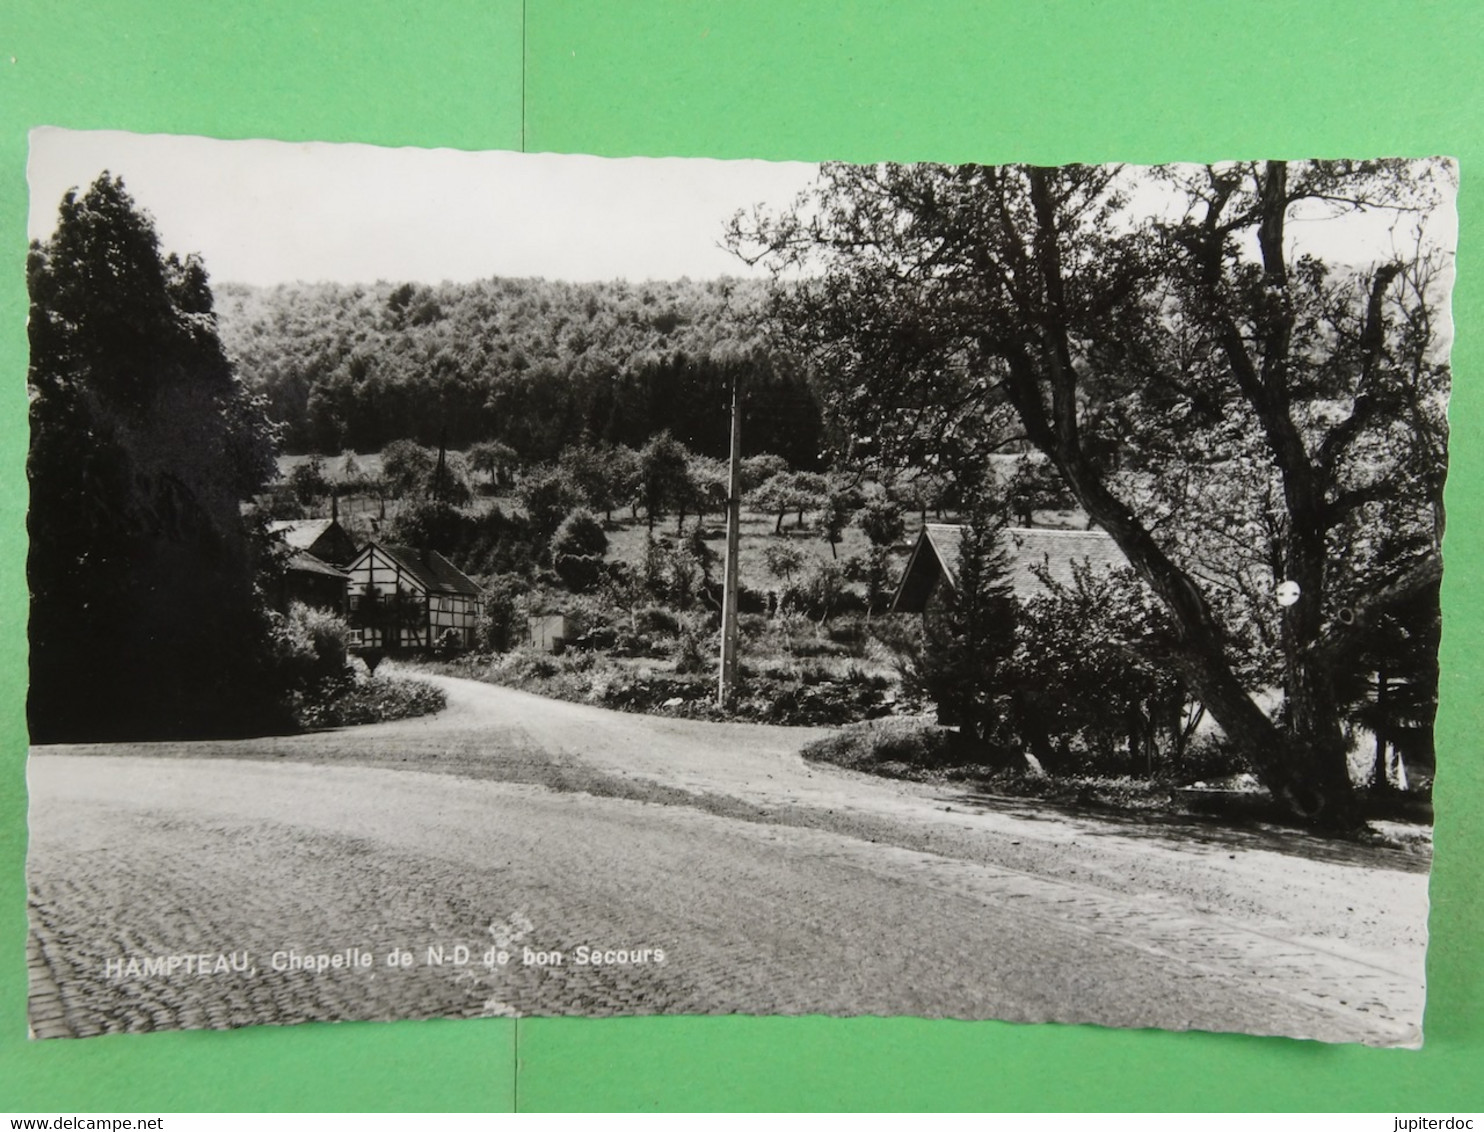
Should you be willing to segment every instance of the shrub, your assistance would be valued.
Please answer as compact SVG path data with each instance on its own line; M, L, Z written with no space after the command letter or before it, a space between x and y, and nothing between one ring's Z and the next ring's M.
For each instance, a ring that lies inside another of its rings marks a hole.
M845 580L865 584L865 606L872 611L884 610L892 593L892 570L889 546L873 546L864 553L849 556L841 562Z
M787 582L802 569L805 559L804 553L786 542L769 543L764 553L768 570L775 577Z
M463 650L463 642L458 630L450 627L443 630L434 641L434 648L437 656L445 658L460 654Z
M651 535L647 538L643 566L643 585L649 594L680 610L690 608L709 586L709 567L716 556L699 535L699 528L695 528L689 535L674 544Z
M301 693L294 698L293 711L296 722L304 729L360 725L414 717L441 711L446 705L446 695L442 689L426 682L400 677L373 677L359 683L348 681L335 687L334 694L320 695Z
M565 585L577 592L586 592L592 589L603 575L603 560L608 548L608 540L601 523L589 511L578 509L569 513L558 527L551 541L550 550L553 567Z
M286 615L270 614L276 666L283 685L289 690L302 692L322 688L349 677L349 628L344 619L336 614L296 602L291 604Z
M544 542L539 542L529 523L523 518L508 516L498 507L493 506L472 520L467 549L461 552L462 565L469 571L478 573L527 575L534 571L539 554L547 548Z
M817 661L800 664L798 668L798 678L803 685L818 685L833 682L833 675L830 669Z
M687 617L681 624L674 654L677 673L686 674L711 672L714 668L719 652L719 644L716 634L707 632L704 623L695 617Z
M519 601L526 588L520 577L509 574L492 576L485 585L486 599L475 630L476 648L489 652L507 652L523 636Z
M821 622L827 620L840 605L846 591L844 571L836 561L820 559L815 561L801 582L796 586L789 587L788 594L796 606Z
M1246 770L1247 766L1233 744L1219 733L1206 733L1195 736L1187 745L1176 769L1176 776L1180 781L1188 783L1197 781L1225 778Z
M914 698L926 695L926 681L923 668L924 636L922 621L915 616L901 615L887 615L870 622L869 636L888 657L897 674L904 694Z
M800 754L808 761L824 762L847 768L880 772L895 767L901 770L933 768L979 762L977 745L966 741L956 732L918 720L886 719L848 726L835 734L805 745Z
M869 637L870 625L864 616L859 613L852 613L832 618L826 633L830 640L848 646L852 655L863 656Z
M879 691L886 691L892 686L892 680L885 675L870 672L857 663L850 663L837 678L839 682L853 686L873 689Z
M602 525L588 510L579 508L569 513L559 526L552 542L552 555L572 555L602 558L608 551L608 541Z
M674 612L661 606L646 606L636 610L633 615L634 628L641 633L675 636L680 635L681 625L680 620Z

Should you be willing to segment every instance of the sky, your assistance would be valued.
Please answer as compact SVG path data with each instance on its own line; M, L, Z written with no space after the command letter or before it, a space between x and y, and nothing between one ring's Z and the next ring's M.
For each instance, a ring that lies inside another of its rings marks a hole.
M387 148L350 144L241 141L47 128L31 133L29 237L46 239L55 228L58 204L69 187L86 187L105 169L121 177L136 202L153 215L165 251L200 254L213 281L266 285L284 282L464 282L494 276L537 276L574 281L763 275L718 246L733 214L761 202L783 207L812 182L818 166L803 163L631 158Z
M494 276L539 276L576 282L767 275L763 267L750 268L719 246L727 220L759 203L782 210L815 180L817 164L687 158L600 158L591 156L387 148L350 144L244 141L45 128L31 133L29 235L44 240L55 227L58 203L69 187L85 187L105 169L122 176L135 201L154 216L165 251L200 254L213 281L269 285L284 282L464 282ZM1393 214L1378 214L1291 225L1289 234L1306 249L1334 262L1370 263L1396 251ZM1451 200L1428 221L1432 239L1450 249L1456 238L1456 217Z

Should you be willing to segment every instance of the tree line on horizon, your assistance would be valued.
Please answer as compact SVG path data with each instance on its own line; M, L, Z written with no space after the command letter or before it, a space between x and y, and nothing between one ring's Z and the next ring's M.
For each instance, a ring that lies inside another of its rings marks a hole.
M665 431L700 455L725 458L729 441L729 394L732 381L740 378L747 392L743 425L750 451L775 453L799 469L818 469L827 446L819 400L806 368L765 336L762 315L769 297L765 284L740 280L574 283L536 279L493 278L465 284L297 284L263 288L228 283L217 287L220 334L247 387L262 395L287 453L374 452L399 439L460 449L491 441L507 445L526 463L551 462L577 443L639 447Z

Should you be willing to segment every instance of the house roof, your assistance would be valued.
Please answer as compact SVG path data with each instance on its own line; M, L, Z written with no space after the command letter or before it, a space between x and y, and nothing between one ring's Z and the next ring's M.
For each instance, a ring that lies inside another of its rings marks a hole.
M1086 562L1096 569L1114 569L1128 566L1127 560L1109 535L1099 529L1082 531L1006 527L999 538L1007 557L1008 579L1015 595L1023 600L1043 592L1045 588L1035 569L1044 565L1052 581L1065 585L1073 583L1073 565ZM926 524L915 544L892 604L893 612L922 612L940 577L955 587L964 527L954 524Z
M297 551L288 558L284 568L290 572L321 575L336 578L340 580L349 580L349 574L306 551Z
M268 527L269 533L281 538L290 546L300 550L306 550L313 546L337 522L332 518L315 519L283 520L269 522Z
M416 580L429 593L459 594L476 597L483 597L483 590L476 583L436 551L377 543L372 544L394 560Z

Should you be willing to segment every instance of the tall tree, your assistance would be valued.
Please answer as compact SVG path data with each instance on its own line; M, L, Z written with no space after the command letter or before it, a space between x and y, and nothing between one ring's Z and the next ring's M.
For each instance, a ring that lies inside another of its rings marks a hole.
M677 514L677 538L681 533L685 516L696 493L696 488L690 472L691 453L666 430L651 438L639 454L638 492L646 511L647 529L652 535L656 520L673 508Z
M1310 256L1292 259L1287 220L1380 209L1426 211L1435 184L1452 176L1443 163L1270 162L1135 174L1113 167L829 166L809 207L777 217L738 218L731 240L741 255L782 265L822 258L823 268L782 293L776 310L793 344L809 350L836 387L827 399L851 434L853 455L890 465L973 470L993 454L1028 442L1047 457L1083 510L1112 537L1167 610L1176 632L1171 661L1279 801L1316 824L1349 827L1356 816L1334 679L1343 640L1380 598L1434 582L1440 562L1423 520L1438 513L1425 488L1442 480L1437 424L1448 375L1428 318L1439 292L1405 284L1419 263L1388 260L1342 274ZM1261 709L1228 647L1234 632L1192 546L1166 529L1175 512L1158 476L1137 479L1138 465L1179 460L1184 417L1231 430L1266 494L1276 540L1268 581L1294 580L1302 597L1277 619L1288 713L1282 726ZM1359 579L1342 546L1346 525L1390 509L1417 538L1365 553L1371 576ZM1404 470L1405 484L1374 473L1376 467ZM1356 578L1338 605L1336 575ZM1407 419L1407 404L1418 406L1426 424Z
M924 620L923 682L937 703L939 721L958 726L961 734L980 741L1004 743L1009 699L1006 679L1015 652L1017 608L1008 577L1008 559L1000 540L1005 521L986 494L976 489L967 494L973 504L962 531L957 562L953 564L954 585L942 584Z
M153 222L135 206L120 179L104 173L85 193L67 193L53 237L33 244L28 259L31 416L30 485L31 682L28 709L34 742L229 732L272 725L267 628L254 591L255 547L241 516L241 504L273 475L273 440L260 406L239 384L217 338L212 294L199 259L162 255Z

